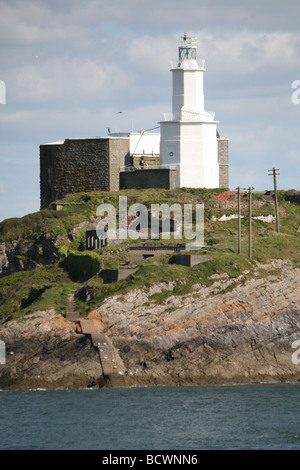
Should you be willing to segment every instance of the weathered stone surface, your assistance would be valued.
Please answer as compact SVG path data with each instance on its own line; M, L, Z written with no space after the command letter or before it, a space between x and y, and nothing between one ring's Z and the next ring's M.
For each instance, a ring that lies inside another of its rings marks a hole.
M10 242L0 243L0 277L2 277L23 270L33 270L41 266L57 262L59 258L59 252L60 240L56 239L54 240L50 234L42 234L34 241L26 241L18 239Z
M229 140L225 138L218 138L218 152L219 174L219 187L222 188L229 188Z
M6 322L0 329L0 339L6 343L6 365L0 367L0 389L56 388L76 388L100 385L102 378L102 372L97 351L91 345L91 341L88 336L76 333L75 324L64 319L61 315L57 315L54 311L47 311L33 313L23 320Z
M217 278L211 287L195 285L193 293L183 296L171 296L162 304L156 304L149 299L150 293L135 291L122 298L109 298L98 310L111 324L110 335L117 342L133 383L175 383L180 384L203 383L224 383L272 380L300 380L300 367L292 363L293 341L300 338L300 270L292 269L287 261L275 261L259 268L266 271L266 277L249 280L244 283L243 277L237 280L224 277ZM267 275L270 271L281 268L280 276ZM224 293L224 290L231 287L230 291Z
M41 208L47 207L51 202L62 198L69 194L80 192L103 190L104 191L113 191L119 189L119 168L125 165L129 155L129 138L119 138L113 139L108 137L106 138L68 139L61 143L40 145L40 158Z
M103 332L116 347L125 366L126 384L131 385L172 385L247 383L265 381L300 381L300 366L292 360L294 350L293 342L300 339L300 269L294 269L288 261L277 260L257 267L258 276L246 281L247 273L234 280L227 275L214 275L211 287L195 284L191 293L183 296L170 295L160 304L155 302L151 296L167 288L172 293L174 283L160 283L148 289L141 289L109 297L89 316L102 322ZM35 313L19 321L8 321L0 327L0 339L5 342L7 350L7 363L0 367L0 388L65 387L103 386L99 357L88 336L77 335L75 325L52 311Z

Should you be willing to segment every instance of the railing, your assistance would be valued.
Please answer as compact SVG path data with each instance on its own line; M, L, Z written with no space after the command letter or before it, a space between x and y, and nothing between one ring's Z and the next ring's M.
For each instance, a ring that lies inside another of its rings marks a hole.
M205 64L205 60L203 59L198 59L196 60L184 60L180 65L178 60L174 61L174 60L170 62L171 69L183 68L186 69L194 69L192 70L199 69L204 70ZM181 66L184 64L184 67Z
M180 111L182 112L174 113L163 113L164 121L199 121L205 116L209 116L213 121L215 116L215 112L209 112L205 111L201 113L200 112L198 113L186 111Z
M162 165L154 164L156 165L150 164L146 164L143 166L136 165L134 166L130 165L124 166L119 168L119 172L133 172L137 170L142 170L161 169L176 169L176 165Z
M121 167L120 166L119 172L133 172L137 170L141 170L156 169L160 168L160 165L156 164L150 164L146 163L143 165L129 165Z

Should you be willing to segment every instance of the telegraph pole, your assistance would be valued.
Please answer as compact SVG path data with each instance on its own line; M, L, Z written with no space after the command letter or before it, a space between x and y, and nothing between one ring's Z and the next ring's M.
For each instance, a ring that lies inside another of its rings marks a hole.
M249 187L249 257L252 258L252 189L254 189L253 187Z
M243 188L237 187L239 188L236 188L238 192L238 252L240 255L241 251L241 204L240 197L241 189L246 191L247 189L249 192L249 256L251 259L252 255L252 191L255 187Z
M241 252L241 209L240 192L241 187L237 187L239 188L236 188L238 192L238 254L242 253Z
M271 175L273 174L274 188L275 207L276 223L276 229L278 233L280 232L279 223L278 203L277 188L277 183L276 176L280 174L278 173L279 169L272 168L274 169L267 171L272 172L268 174Z

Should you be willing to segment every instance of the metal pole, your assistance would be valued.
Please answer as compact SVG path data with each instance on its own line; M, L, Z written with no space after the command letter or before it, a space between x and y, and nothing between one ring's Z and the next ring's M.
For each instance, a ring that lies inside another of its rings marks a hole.
M254 188L250 187L249 188L249 257L252 258L252 189Z
M240 255L241 251L241 211L240 194L240 187L237 188L238 192L238 252Z
M276 229L278 233L280 232L279 225L279 221L278 204L277 187L276 174L276 170L277 169L273 168L273 174L274 184L275 200L275 204L276 222Z
M274 188L275 209L276 225L276 230L279 234L280 231L279 224L279 219L278 202L277 187L277 183L276 176L280 173L275 173L280 170L274 168L271 170L269 170L269 175L273 174Z

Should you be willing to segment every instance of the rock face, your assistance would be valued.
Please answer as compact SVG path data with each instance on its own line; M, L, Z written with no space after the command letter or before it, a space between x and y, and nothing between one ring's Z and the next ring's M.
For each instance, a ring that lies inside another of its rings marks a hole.
M289 262L278 260L257 268L257 276L248 280L246 272L237 279L233 279L226 275L214 275L212 286L208 287L198 284L193 287L193 292L184 296L169 295L162 303L156 303L154 294L166 289L173 291L173 284L158 284L149 289L131 291L121 296L109 297L93 313L94 318L98 318L104 327L103 331L117 348L126 368L126 381L128 385L179 385L245 383L267 381L296 381L300 379L300 367L294 342L300 339L300 269L293 268ZM76 333L76 325L51 311L32 314L23 320L7 322L0 327L0 339L5 342L7 350L7 364L0 366L0 388L72 387L103 386L98 354L88 336Z
M89 337L76 333L75 323L66 320L52 310L43 312L35 312L22 321L10 321L1 326L0 338L6 344L6 365L0 365L0 388L7 389L52 388L76 388L101 385L95 382L101 378L102 372L97 351L92 347Z
M156 305L148 296L141 291L132 292L123 299L109 298L99 309L104 317L108 317L112 325L109 332L118 344L123 359L133 383L166 383L185 384L238 383L258 381L300 380L300 365L294 364L292 358L294 351L292 343L300 338L300 269L291 269L289 262L275 261L268 265L260 266L258 271L264 276L245 281L242 276L236 280L221 276L215 276L215 281L210 288L195 284L193 293L182 297L170 296L164 304Z
M18 271L27 270L32 270L44 265L55 263L59 258L59 253L60 239L53 240L52 236L49 234L41 234L38 239L33 242L32 241L16 240L0 244L0 277L6 276Z

